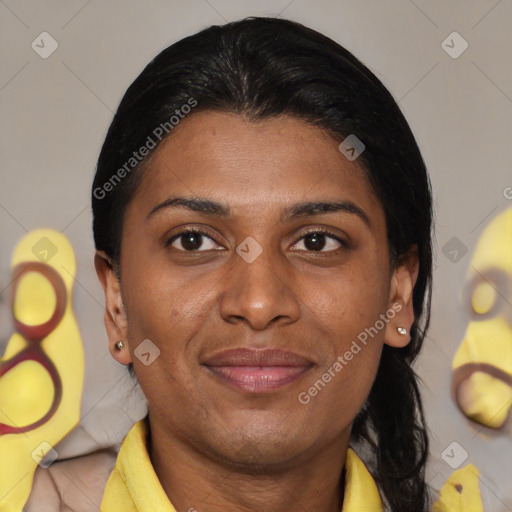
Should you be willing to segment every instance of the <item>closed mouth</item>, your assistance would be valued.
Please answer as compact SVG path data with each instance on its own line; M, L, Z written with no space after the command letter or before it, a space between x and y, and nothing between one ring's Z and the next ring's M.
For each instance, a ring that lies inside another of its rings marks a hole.
M208 370L210 374L237 388L254 393L261 393L275 390L296 380L311 369L314 365L313 361L296 353L277 349L232 349L217 353L205 360L202 364Z

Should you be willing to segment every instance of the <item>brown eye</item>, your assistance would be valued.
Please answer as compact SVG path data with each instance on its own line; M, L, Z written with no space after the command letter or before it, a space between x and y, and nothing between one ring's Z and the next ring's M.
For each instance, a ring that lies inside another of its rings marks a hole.
M304 245L307 250L320 251L325 248L327 242L326 238L327 238L325 234L321 233L313 233L307 235L304 239Z
M206 233L204 231L192 229L188 229L186 230L174 235L165 245L169 246L181 251L191 252L196 251L200 252L215 249L218 247L212 238Z
M313 252L333 252L343 247L347 248L347 244L329 232L320 230L315 230L304 235L299 241L294 244L294 250L303 250ZM299 248L297 249L298 244Z

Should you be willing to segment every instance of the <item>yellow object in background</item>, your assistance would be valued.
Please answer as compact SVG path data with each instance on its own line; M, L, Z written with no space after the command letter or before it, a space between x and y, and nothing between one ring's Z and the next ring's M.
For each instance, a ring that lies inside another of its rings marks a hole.
M512 301L512 207L492 219L481 235L470 263L467 282L464 292L464 301L470 313L470 318L464 338L453 359L452 396L460 410L473 421L492 429L501 429L510 424L510 415L512 408L512 309L510 305Z
M432 512L484 512L484 510L479 488L479 471L474 465L470 464L463 468L456 470L449 478L442 487L439 500L435 502L432 508Z
M16 332L12 334L0 364L0 512L20 512L29 497L35 471L38 466L47 467L58 455L53 447L67 435L79 422L84 373L84 357L81 337L72 308L72 293L76 271L76 263L73 249L66 237L59 232L48 229L38 229L27 234L16 246L12 260L13 285L12 294L13 321Z

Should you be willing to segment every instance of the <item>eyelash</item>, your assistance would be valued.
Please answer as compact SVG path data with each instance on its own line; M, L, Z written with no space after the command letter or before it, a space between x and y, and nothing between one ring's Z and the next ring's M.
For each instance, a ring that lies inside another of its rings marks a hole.
M308 235L313 234L322 234L334 239L342 246L334 250L322 251L315 251L311 250L307 251L298 251L301 252L305 252L321 254L329 254L336 253L342 249L346 250L350 249L349 244L327 228L311 228L302 234L301 237L292 245L296 245L297 243ZM173 242L182 236L188 233L193 233L205 236L217 244L217 242L205 231L199 228L194 227L190 227L179 231L181 232L176 233L169 239L165 242L165 247L170 247ZM193 253L208 252L206 251L194 250L190 251L178 249L177 250L184 253Z

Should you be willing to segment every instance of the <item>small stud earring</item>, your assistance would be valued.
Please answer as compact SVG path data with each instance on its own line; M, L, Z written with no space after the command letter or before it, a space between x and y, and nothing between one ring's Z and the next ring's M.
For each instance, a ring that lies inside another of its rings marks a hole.
M124 343L121 341L117 341L115 344L115 346L116 350L121 351L124 347Z
M403 327L397 327L397 330L400 335L406 335L407 333L407 329Z

